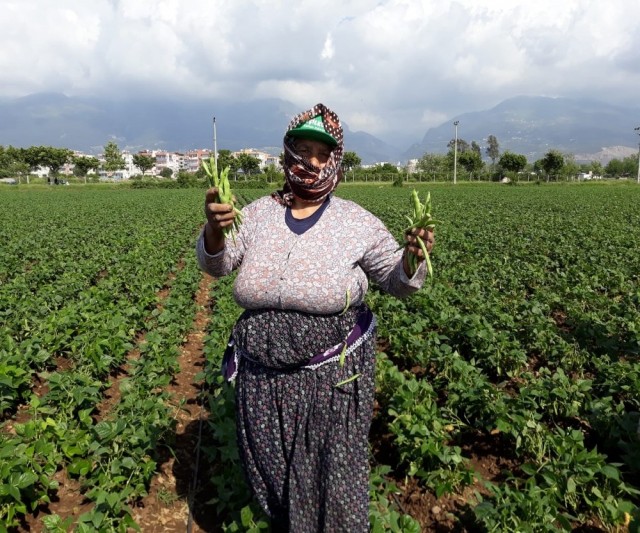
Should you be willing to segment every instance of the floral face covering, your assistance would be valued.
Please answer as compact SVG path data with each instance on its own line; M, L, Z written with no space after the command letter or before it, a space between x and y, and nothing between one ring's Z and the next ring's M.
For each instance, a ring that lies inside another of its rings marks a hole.
M343 129L337 115L323 104L319 103L312 108L294 117L287 128L287 133L299 125L319 115L321 116L324 128L337 142L337 146L333 147L329 158L325 166L321 169L313 165L307 160L296 153L295 146L295 139L285 134L283 143L284 147L284 170L286 182L283 190L272 195L281 204L291 206L294 195L305 202L314 203L325 199L337 186L342 176L341 168L343 153Z

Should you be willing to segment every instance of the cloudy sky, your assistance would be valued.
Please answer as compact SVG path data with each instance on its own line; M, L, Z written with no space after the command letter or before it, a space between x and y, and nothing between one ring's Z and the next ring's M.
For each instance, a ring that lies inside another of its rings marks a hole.
M507 98L521 94L580 97L640 107L640 3L636 0L323 0L254 0L0 0L3 15L0 19L0 97L18 97L37 92L61 92L71 96L94 96L118 98L147 95L175 98L211 97L244 100L273 97L289 100L303 110L320 101L333 108L352 130L363 130L395 144L421 137L430 126L438 125L460 113L487 109Z

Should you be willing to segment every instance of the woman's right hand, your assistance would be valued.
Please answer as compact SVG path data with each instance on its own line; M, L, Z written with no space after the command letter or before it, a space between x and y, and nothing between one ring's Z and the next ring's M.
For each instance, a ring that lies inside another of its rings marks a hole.
M235 213L231 205L218 203L218 189L214 187L207 190L205 200L205 215L207 219L207 223L205 227L205 250L210 254L215 254L223 249L225 240L224 229L231 226L235 217Z

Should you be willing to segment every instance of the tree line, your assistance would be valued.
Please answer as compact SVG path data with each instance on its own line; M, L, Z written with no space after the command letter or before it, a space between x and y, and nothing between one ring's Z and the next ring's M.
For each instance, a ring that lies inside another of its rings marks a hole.
M572 155L551 149L542 158L530 163L526 156L509 151L501 152L498 140L494 135L488 135L484 149L475 141L468 142L463 139L453 139L447 144L448 151L444 154L425 153L414 166L408 165L402 168L386 163L363 169L361 159L354 151L345 151L343 158L344 179L348 181L402 181L403 177L423 181L452 181L455 167L458 180L496 181L506 177L513 180L543 179L547 181L572 180L581 172L610 178L635 177L638 171L638 158L634 156L611 160L604 166L598 161L578 164ZM32 146L27 148L5 147L0 144L0 178L18 178L32 174L40 167L49 168L49 176L58 176L62 167L69 163L73 164L73 175L82 179L91 171L104 170L109 174L125 168L125 161L115 141L110 141L105 145L102 162L93 156L77 155L69 149L49 146ZM252 179L257 177L271 183L283 180L282 172L273 165L261 170L259 159L245 152L234 156L230 150L218 150L218 165L221 169L229 166L232 179ZM133 154L133 163L141 172L137 179L143 178L156 164L155 158L145 153ZM205 178L201 168L195 173L179 172L177 177L170 168L164 168L159 175L163 177L174 177L186 181L199 181Z
M7 147L0 145L0 178L20 178L35 174L39 168L48 168L50 177L58 177L63 166L70 163L74 166L73 172L75 176L82 177L87 175L90 170L97 170L101 165L100 161L95 157L75 154L71 149L49 146L32 146L27 148Z
M493 135L488 136L484 152L490 163L485 163L482 156L482 148L474 141L469 143L463 139L457 139L457 151L454 138L447 144L448 152L444 154L425 154L417 161L417 171L425 175L427 179L442 181L451 180L454 167L454 159L457 155L458 178L470 180L500 180L506 177L512 180L530 179L551 181L566 180L573 180L581 173L610 178L633 177L638 173L638 156L628 156L621 160L612 158L604 167L600 162L577 163L574 156L552 148L540 158L532 162L528 161L526 156L508 150L501 152L497 138Z
M110 174L126 168L125 160L117 144L113 141L109 141L104 147L102 161L93 156L75 154L71 149L49 146L33 146L26 148L20 148L0 145L0 178L20 178L35 174L39 168L48 168L50 177L57 177L64 166L68 164L73 165L73 175L77 177L85 177L92 171L103 170ZM260 162L256 157L243 153L234 158L230 150L219 150L219 165L229 165L234 174L240 172L247 175L260 173ZM156 165L156 158L146 153L137 153L132 156L132 161L143 176ZM172 177L173 171L169 168L163 168L159 175L163 177Z

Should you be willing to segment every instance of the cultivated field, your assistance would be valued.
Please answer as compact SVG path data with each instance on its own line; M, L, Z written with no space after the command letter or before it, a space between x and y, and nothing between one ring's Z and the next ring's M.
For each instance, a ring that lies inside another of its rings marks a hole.
M438 224L432 261L435 273L420 293L400 302L373 289L368 297L379 323L378 385L376 411L371 434L371 520L374 531L638 531L640 486L640 186L629 184L498 185L494 184L420 185L420 192L430 191ZM234 439L233 388L222 384L217 368L232 324L240 312L230 296L233 279L213 280L198 271L192 246L202 221L203 190L131 190L75 187L30 189L5 187L0 196L0 531L124 531L136 526L149 531L259 531L269 526L250 501L239 468ZM356 201L383 219L399 239L411 188L343 184L337 194ZM237 195L244 204L266 191L246 190Z

